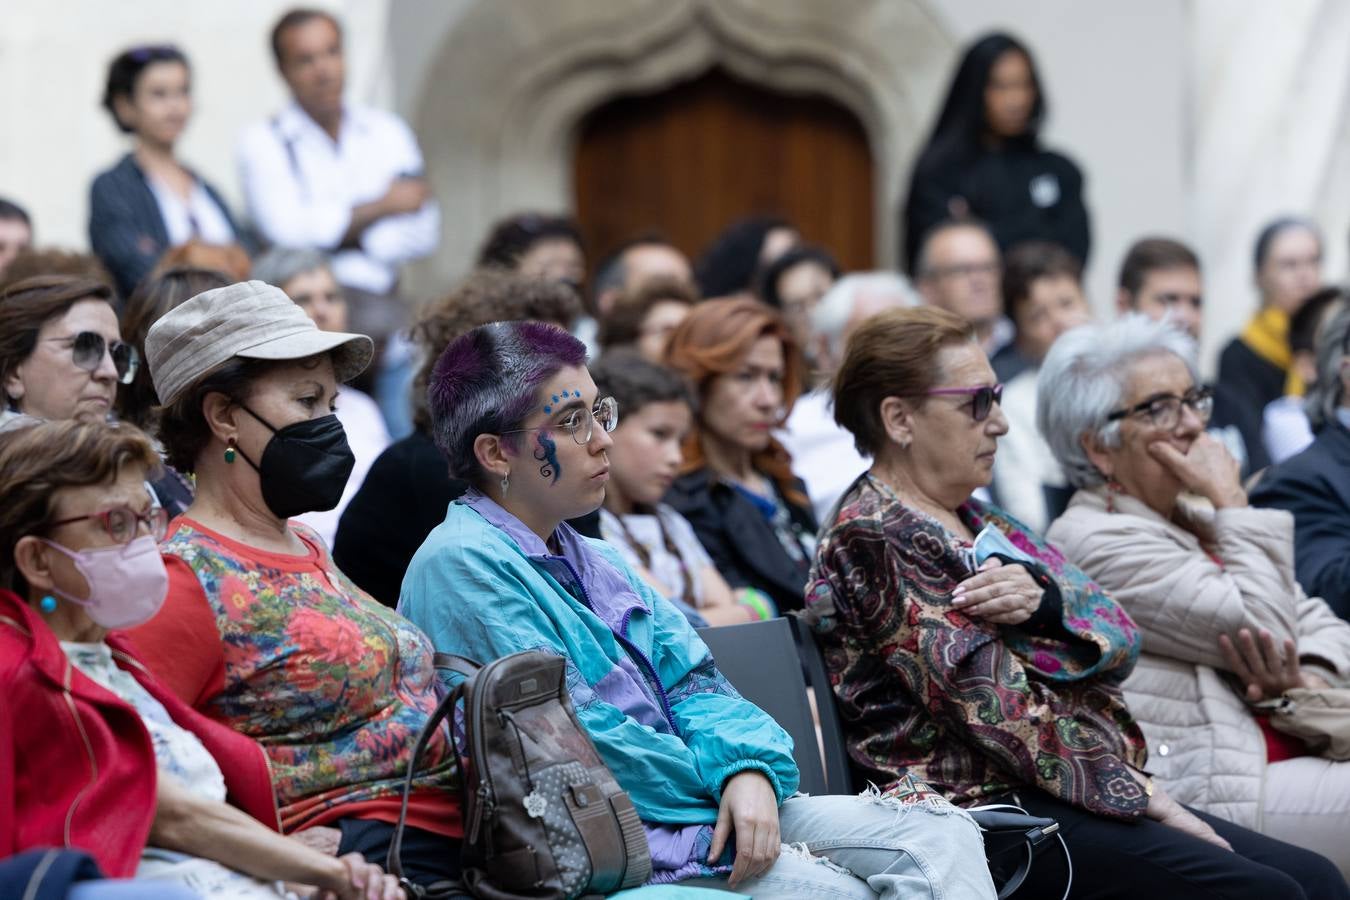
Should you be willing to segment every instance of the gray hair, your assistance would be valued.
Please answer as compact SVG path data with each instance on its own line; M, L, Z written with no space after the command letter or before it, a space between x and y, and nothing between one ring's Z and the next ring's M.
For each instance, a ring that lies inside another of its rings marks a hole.
M265 282L279 288L298 276L322 269L331 271L331 261L329 255L320 250L308 248L273 247L257 258L252 265L251 278Z
M1105 483L1105 478L1089 458L1080 438L1091 433L1101 445L1114 448L1120 446L1120 421L1108 421L1108 416L1119 406L1131 366L1141 359L1169 353L1181 359L1198 383L1194 340L1168 322L1158 322L1134 313L1109 324L1083 326L1065 333L1054 342L1041 367L1037 380L1037 425L1072 486L1085 489Z
M1305 402L1305 410L1313 429L1318 430L1336 419L1336 411L1345 401L1343 382L1340 373L1342 363L1346 356L1346 344L1350 336L1350 306L1347 306L1324 324L1316 340L1317 381L1309 389Z
M842 356L845 343L845 331L854 310L858 296L865 292L895 294L900 300L901 305L910 307L920 305L912 287L906 279L896 273L882 270L849 274L839 278L821 298L810 314L810 326L813 332L826 338L830 355L837 359Z

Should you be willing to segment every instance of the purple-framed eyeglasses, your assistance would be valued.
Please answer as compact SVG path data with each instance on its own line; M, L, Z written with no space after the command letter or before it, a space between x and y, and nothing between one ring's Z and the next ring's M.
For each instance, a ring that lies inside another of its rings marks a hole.
M1000 383L990 386L985 386L961 388L952 387L931 389L925 392L925 396L971 396L971 404L970 409L972 417L975 422L983 422L989 415L994 404L1001 402L1004 385Z

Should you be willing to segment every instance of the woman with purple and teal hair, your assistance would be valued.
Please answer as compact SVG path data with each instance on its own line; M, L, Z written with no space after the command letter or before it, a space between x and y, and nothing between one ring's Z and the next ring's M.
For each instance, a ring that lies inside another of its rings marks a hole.
M582 537L564 521L600 507L609 477L608 452L619 412L612 398L601 398L586 367L585 346L558 327L535 322L496 323L478 327L449 343L436 365L427 391L435 438L453 474L472 483L415 555L403 583L399 610L428 634L439 651L486 660L525 650L544 650L566 658L569 690L580 720L643 819L652 854L653 882L735 887L758 897L843 896L994 897L977 828L968 816L916 783L911 793L886 802L849 796L795 796L799 778L789 737L768 715L740 696L718 670L706 646L675 607L655 592L604 542ZM781 852L784 844L802 845L820 854Z

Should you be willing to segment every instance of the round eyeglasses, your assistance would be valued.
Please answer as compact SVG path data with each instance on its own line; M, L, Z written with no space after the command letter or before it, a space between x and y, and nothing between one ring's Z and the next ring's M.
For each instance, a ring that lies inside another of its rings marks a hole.
M514 429L501 432L501 434L519 433L556 428L569 432L576 444L584 446L591 441L596 423L607 433L614 431L618 424L619 414L617 401L612 397L607 397L598 401L590 411L579 407L566 418L557 424Z
M167 511L163 507L155 506L142 515L125 506L118 506L100 512L69 518L47 523L47 528L93 519L99 520L105 531L114 542L121 544L128 544L138 536L141 524L145 526L156 542L161 541L165 536L169 519Z
M1213 412L1214 400L1213 390L1206 387L1192 389L1181 396L1171 395L1156 396L1128 408L1112 412L1107 417L1108 422L1121 420L1127 417L1144 414L1155 427L1165 430L1175 429L1180 421L1181 409L1183 405L1191 409L1203 424L1207 424Z
M74 364L85 371L96 372L102 364L105 352L110 356L117 374L117 380L123 384L131 384L139 367L140 360L138 352L134 346L119 340L108 343L102 335L91 331L82 331L72 336L49 339L65 343L70 347Z

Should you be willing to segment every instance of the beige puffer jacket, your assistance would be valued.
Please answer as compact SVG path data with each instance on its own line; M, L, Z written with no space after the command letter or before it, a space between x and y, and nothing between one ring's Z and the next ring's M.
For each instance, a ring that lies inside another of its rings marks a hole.
M1124 686L1127 700L1149 743L1149 769L1176 800L1250 828L1261 828L1267 750L1262 732L1243 701L1242 688L1228 673L1218 643L1219 634L1235 635L1241 627L1270 630L1277 640L1295 639L1303 668L1316 671L1337 687L1350 684L1350 625L1338 618L1321 599L1307 597L1296 582L1293 569L1293 519L1285 510L1247 508L1213 509L1182 503L1170 522L1137 500L1117 494L1114 512L1107 512L1105 490L1077 491L1065 514L1052 523L1045 536L1117 600L1139 624L1143 638L1140 662Z

